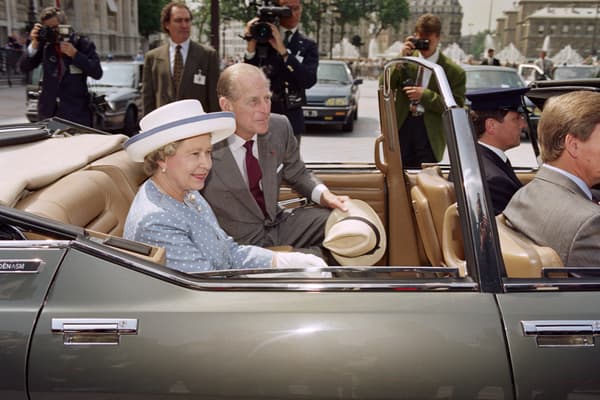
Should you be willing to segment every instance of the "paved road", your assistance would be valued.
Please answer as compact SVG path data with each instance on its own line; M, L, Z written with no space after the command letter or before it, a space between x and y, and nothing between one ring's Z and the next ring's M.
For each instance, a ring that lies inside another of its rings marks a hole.
M25 115L25 103L26 99L25 94L25 86L21 85L14 85L11 87L0 87L0 124L10 124L27 122Z

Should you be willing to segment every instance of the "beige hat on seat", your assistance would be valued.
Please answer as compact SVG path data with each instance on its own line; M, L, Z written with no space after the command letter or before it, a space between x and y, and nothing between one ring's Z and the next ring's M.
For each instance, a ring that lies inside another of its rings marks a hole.
M352 266L370 266L379 261L386 251L386 236L385 229L377 213L363 200L352 199L345 203L348 208L347 212L336 209L332 211L326 223L325 230L325 238L322 245L329 250L333 256L341 265Z

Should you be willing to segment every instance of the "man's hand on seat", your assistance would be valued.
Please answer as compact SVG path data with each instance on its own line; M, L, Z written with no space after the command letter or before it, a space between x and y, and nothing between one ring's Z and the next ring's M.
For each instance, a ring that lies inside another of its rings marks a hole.
M344 203L350 199L347 195L338 196L334 194L328 190L327 190L322 193L320 201L321 205L332 209L337 208L343 211L347 211L347 207Z

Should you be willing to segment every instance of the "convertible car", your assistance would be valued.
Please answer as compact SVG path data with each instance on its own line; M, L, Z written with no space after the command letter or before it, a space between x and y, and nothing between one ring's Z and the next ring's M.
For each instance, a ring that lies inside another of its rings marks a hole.
M491 204L467 111L456 105L441 67L410 56L388 62L380 90L381 134L374 143L375 162L369 165L311 165L333 191L366 201L377 211L386 227L387 252L376 265L324 268L329 274L306 277L303 266L281 270L227 270L185 275L164 266L165 249L120 238L131 199L146 175L122 150L123 135L104 135L59 121L2 127L0 137L0 355L0 396L3 400L44 399L351 399L590 399L600 397L600 310L600 268L575 269L563 264L553 250L536 245L491 212ZM402 167L389 75L393 67L413 62L433 72L445 104L444 121L454 182L447 181L448 165L411 170ZM524 183L531 179L536 170L518 170ZM281 193L282 202L297 196L286 188Z

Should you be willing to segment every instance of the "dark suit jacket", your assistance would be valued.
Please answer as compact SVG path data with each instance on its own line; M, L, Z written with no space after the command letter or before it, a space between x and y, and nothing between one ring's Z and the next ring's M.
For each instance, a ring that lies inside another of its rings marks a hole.
M492 61L492 63L490 64L487 57L486 58L485 57L481 63L481 65L489 65L500 66L500 63L498 59L497 58L493 58Z
M219 61L216 51L210 47L190 41L190 45L185 63L184 70L180 86L180 93L176 98L176 91L172 81L172 76L169 58L169 43L163 45L148 52L145 56L142 91L144 112L146 114L163 105L182 99L198 99L206 112L220 111L216 90L216 86L220 72ZM194 82L194 76L200 74L205 77L204 84Z
M266 210L268 215L266 219L250 192L229 148L227 139L214 145L212 154L213 166L202 193L213 209L222 228L239 243L261 243L265 233L265 226L276 222L282 210L278 206L279 189L283 179L301 195L310 199L313 188L321 182L311 171L307 170L299 154L299 148L287 117L272 113L268 132L257 137L260 164L262 172L262 185Z
M491 196L495 214L497 215L503 212L515 192L523 186L512 169L497 155L487 147L477 144L482 158L484 171L489 191Z
M268 44L267 55L265 59L259 58L259 52L251 59L245 61L251 64L262 67L270 81L273 95L271 112L287 115L293 128L294 134L298 135L305 132L304 119L301 104L291 109L284 104L285 92L298 93L305 101L305 90L313 86L317 80L317 71L319 58L317 44L297 31L289 38L288 49L289 55L286 61Z
M73 59L65 55L59 55L54 45L47 43L36 52L31 58L26 49L20 61L20 69L24 72L29 72L42 63L43 73L41 92L38 102L38 115L40 119L56 116L88 126L92 126L92 116L87 81L88 76L99 80L103 73L94 43L84 36L72 35L70 40L78 51Z
M600 206L589 199L581 189L570 179L558 172L542 166L533 180L518 191L513 197L503 213L513 226L541 246L549 246L557 252L566 266L600 266Z
M429 141L434 154L438 162L442 159L446 144L442 123L442 114L444 110L444 105L435 78L432 77L429 81L428 87L424 92L420 102L423 106L425 110L423 117ZM417 66L413 64L409 64L394 69L390 78L391 85L391 89L397 91L395 105L399 130L403 125L409 113L409 99L402 90L405 80L409 78L416 82L417 70ZM464 70L450 59L440 52L437 64L443 68L446 75L456 102L460 106L464 106L466 87L466 75ZM418 55L417 51L414 55Z

